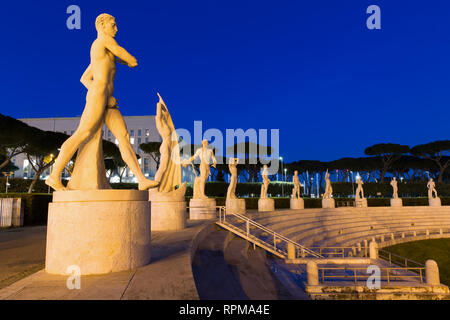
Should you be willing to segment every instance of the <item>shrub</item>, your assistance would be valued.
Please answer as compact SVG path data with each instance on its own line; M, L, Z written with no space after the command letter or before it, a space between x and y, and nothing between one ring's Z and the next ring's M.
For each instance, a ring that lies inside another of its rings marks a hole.
M8 188L8 194L9 192L20 193L25 193L27 192L29 187L32 182L32 179L10 178L8 181L10 185ZM33 192L38 193L48 193L49 187L45 184L44 180L38 180L34 186ZM6 192L6 178L0 178L0 193L2 193Z

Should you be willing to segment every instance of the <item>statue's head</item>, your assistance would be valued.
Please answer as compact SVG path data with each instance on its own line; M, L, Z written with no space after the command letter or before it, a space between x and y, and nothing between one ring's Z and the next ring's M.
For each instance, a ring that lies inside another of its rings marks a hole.
M296 170L295 169L294 173L297 177L298 174L298 171Z
M207 147L208 145L208 141L209 140L206 139L202 140L202 145L203 147Z
M110 36L114 38L118 30L117 27L116 22L114 17L108 14L104 13L102 13L96 18L95 22L95 26L98 33L104 34Z

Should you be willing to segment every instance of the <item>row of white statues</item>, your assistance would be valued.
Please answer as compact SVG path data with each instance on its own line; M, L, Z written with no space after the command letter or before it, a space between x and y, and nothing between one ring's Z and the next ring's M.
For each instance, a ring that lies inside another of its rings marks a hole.
M323 208L331 208L335 206L332 196L333 191L329 174L328 169L325 174L325 190L322 199ZM357 187L355 194L356 207L367 207L367 200L364 195L364 191L363 187L364 183L360 177L357 177L356 181ZM437 194L434 181L431 177L427 183L429 204L432 206L440 206L440 200ZM292 179L293 187L291 199L301 199L300 193L300 189L302 186L299 180L298 171L295 171ZM398 187L396 177L393 177L390 183L393 189L393 196L391 200L391 206L402 206L402 202L398 195ZM262 173L263 181L260 198L265 200L267 197L268 185L270 181L268 178L267 166L265 166ZM291 208L292 206L292 200L291 202Z
M230 183L227 192L227 200L237 199L235 193L237 182L237 165L240 159L234 158L230 158L229 164L230 176L231 174ZM331 195L333 191L329 174L328 169L325 175L325 190L322 198L324 207L334 207L334 200ZM356 207L367 207L367 200L364 195L364 191L363 187L364 183L360 177L357 177L356 182L357 186L355 194ZM270 182L267 164L264 165L261 175L263 180L261 185L260 200L270 200L267 195ZM209 173L209 166L203 170L205 176L201 177L201 185L194 184L194 198L207 198L204 193L205 184ZM291 198L293 200L301 199L301 189L302 185L299 180L298 171L295 171L292 180L293 186ZM402 202L398 195L398 187L396 178L394 176L390 183L393 189L393 195L391 203L392 206L402 206ZM436 192L434 179L430 179L427 185L428 191L428 196L430 203L435 199L439 199ZM195 155L188 160L190 161L200 154L201 149L199 149ZM205 140L204 149L208 145ZM208 159L205 163L209 163ZM215 158L214 160L214 167L215 165ZM198 192L195 190L201 190Z

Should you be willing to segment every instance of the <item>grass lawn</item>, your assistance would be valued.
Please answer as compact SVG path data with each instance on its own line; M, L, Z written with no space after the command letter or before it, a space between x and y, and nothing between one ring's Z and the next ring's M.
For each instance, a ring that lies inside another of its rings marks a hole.
M440 278L441 283L450 286L450 239L433 239L429 240L424 240L400 244L384 248L383 249L391 252L422 263L429 259L435 260L439 266Z

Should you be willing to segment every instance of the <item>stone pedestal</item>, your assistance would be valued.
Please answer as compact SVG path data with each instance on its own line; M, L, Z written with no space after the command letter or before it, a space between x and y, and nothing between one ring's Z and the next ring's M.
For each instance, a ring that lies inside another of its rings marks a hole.
M260 212L271 211L275 211L275 203L274 199L271 199L268 198L264 199L259 199L258 202L258 211Z
M68 271L68 267L73 266L79 267L82 275L101 274L134 269L150 262L150 252L151 214L147 191L129 190L75 190L73 191L57 191L53 193L53 202L49 204L48 219L45 269L47 273L65 275Z
M355 201L356 207L361 207L365 208L368 207L367 200L366 198L361 198L363 199L356 199Z
M211 199L207 198L209 199L191 199L189 203L190 219L193 220L214 219L217 217L216 210L216 201L215 199Z
M181 188L171 192L159 192L155 189L149 189L149 199L151 206L151 231L169 231L180 230L186 228L187 217L185 195L185 185Z
M436 207L441 206L441 199L438 197L434 198L430 198L432 199L429 198L429 207L430 206Z
M335 200L332 198L328 198L330 199L322 199L322 208L335 208Z
M304 200L301 198L291 198L290 201L290 209L304 209Z
M229 214L234 213L245 214L246 212L246 206L245 199L227 199L226 202L226 213Z
M390 203L391 207L400 207L404 206L402 204L402 199L400 198L392 198L391 200L390 198Z

